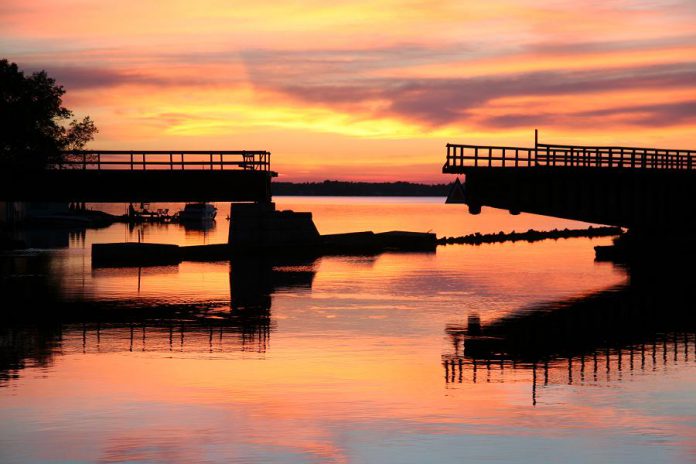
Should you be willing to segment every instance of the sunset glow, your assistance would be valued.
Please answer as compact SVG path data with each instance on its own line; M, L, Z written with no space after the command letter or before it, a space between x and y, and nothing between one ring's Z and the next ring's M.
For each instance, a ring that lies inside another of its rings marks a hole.
M609 143L696 149L696 8L690 0L660 2L617 0L578 3L565 0L469 2L340 1L331 3L274 1L235 3L212 0L153 2L24 1L6 0L0 8L0 39L4 56L28 72L44 69L68 90L64 102L79 116L90 115L101 130L91 147L118 149L198 148L203 149L267 149L273 153L273 165L283 180L402 180L443 182L451 180L440 173L446 142L531 145L535 127L546 141L595 144Z

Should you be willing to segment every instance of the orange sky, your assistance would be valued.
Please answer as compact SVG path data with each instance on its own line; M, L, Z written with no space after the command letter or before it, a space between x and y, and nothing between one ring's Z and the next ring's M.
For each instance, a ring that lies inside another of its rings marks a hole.
M484 2L371 0L230 2L221 0L96 2L85 0L44 1L4 0L0 9L0 54L28 70L45 69L67 88L66 103L79 116L90 114L100 129L92 148L269 149L282 180L320 180L324 179L450 181L440 173L446 142L530 145L535 127L540 128L542 141L654 145L672 148L696 148L696 5L690 0L614 0L573 2L569 0L505 0Z

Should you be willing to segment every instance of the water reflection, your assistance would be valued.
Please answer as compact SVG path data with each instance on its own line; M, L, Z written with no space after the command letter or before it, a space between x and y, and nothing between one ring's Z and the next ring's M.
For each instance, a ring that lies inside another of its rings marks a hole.
M25 244L28 248L41 249L49 249L75 247L80 247L84 245L88 228L82 227L59 227L51 228L28 226L20 229L13 230L11 234L12 238L19 240Z
M203 219L198 221L191 221L181 222L181 225L184 229L187 234L191 233L200 232L208 232L213 231L217 228L217 223L215 219Z
M54 261L50 254L30 254L0 257L0 288L7 306L0 316L0 385L5 387L10 379L18 378L22 370L29 367L50 367L55 356L71 353L154 352L218 353L240 351L262 355L266 352L274 326L271 316L272 293L279 291L310 289L315 275L314 262L305 260L241 259L229 262L229 301L203 301L188 303L172 303L152 299L128 298L110 300L65 298L61 290L64 281L53 271ZM145 275L170 275L179 272L176 267L94 269L95 277L127 277L140 279Z
M597 342L597 387L592 388L592 356L585 354L585 386L580 386L580 352L572 352L572 385L568 385L568 361L563 350L541 350L548 360L548 387L544 387L543 357L535 367L539 406L532 408L531 397L534 372L523 358L505 358L502 371L494 365L501 360L476 358L476 385L470 363L462 370L462 382L444 383L441 355L456 353L450 336L442 337L445 325L478 314L481 330L521 308L601 290L626 281L625 272L592 260L592 246L609 242L583 239L437 249L437 253L404 255L392 253L367 257L324 257L315 262L183 262L176 266L137 269L92 269L89 253L92 243L132 240L125 224L89 231L81 244L78 237L69 248L0 259L0 290L20 295L12 302L3 299L0 323L3 386L0 390L0 462L94 462L123 460L157 462L239 461L250 462L428 462L432 461L551 462L687 462L693 459L696 364L684 361L683 340L677 333L677 370L674 365L673 339L667 336L666 369L661 367L665 350L659 333L655 349L656 375L652 374L652 344L645 342L645 375L640 375L640 352L634 347L632 372L629 348L647 338L621 345L621 376L641 380L616 382L619 370L610 346L610 383L605 383L605 346ZM428 199L389 205L383 200L318 201L303 206L283 199L282 209L312 210L322 233L358 230L433 230L446 235L485 232L572 227L552 220L487 211L476 218ZM187 235L183 227L145 227L145 241L188 245L201 244L203 237ZM208 242L221 244L227 237L227 222L220 219ZM470 362L460 342L462 363ZM692 345L693 333L685 330Z
M528 307L483 325L477 314L470 315L466 326L447 325L446 332L451 344L451 351L442 355L445 382L449 386L465 383L519 381L519 371L529 371L533 400L535 404L539 387L551 384L588 385L619 381L642 373L659 372L696 359L696 314L693 310L695 292L687 276L636 266L627 269L629 278L625 284L580 297ZM507 377L506 371L516 371Z
M267 256L252 258L237 258L230 262L230 292L232 309L263 310L271 308L271 296L276 290L293 288L310 290L316 271L314 264L314 259L290 258L279 258L273 259Z

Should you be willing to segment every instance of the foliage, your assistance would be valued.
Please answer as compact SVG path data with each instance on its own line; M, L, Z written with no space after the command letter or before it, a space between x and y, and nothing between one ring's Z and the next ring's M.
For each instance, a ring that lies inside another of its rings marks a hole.
M406 182L352 182L327 180L322 182L296 183L284 182L273 182L271 186L273 195L340 196L447 196L451 186L447 184L441 184L431 185Z
M41 169L51 164L58 163L64 159L63 151L82 149L86 143L92 140L98 131L93 121L88 116L81 120L71 119L73 115L71 111L63 106L62 97L65 93L63 86L57 85L54 79L49 77L45 71L37 72L27 76L14 64L3 58L0 62L0 166L27 169Z

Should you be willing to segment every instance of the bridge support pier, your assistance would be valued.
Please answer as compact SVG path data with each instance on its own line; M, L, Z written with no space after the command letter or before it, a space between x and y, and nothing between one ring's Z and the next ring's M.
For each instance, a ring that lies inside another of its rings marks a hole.
M319 233L312 219L312 213L308 212L280 211L276 210L274 202L259 202L257 203L232 203L230 213L230 224L228 240L228 244L235 250L243 251L264 249L288 252L298 248L310 248L318 246L320 242Z

